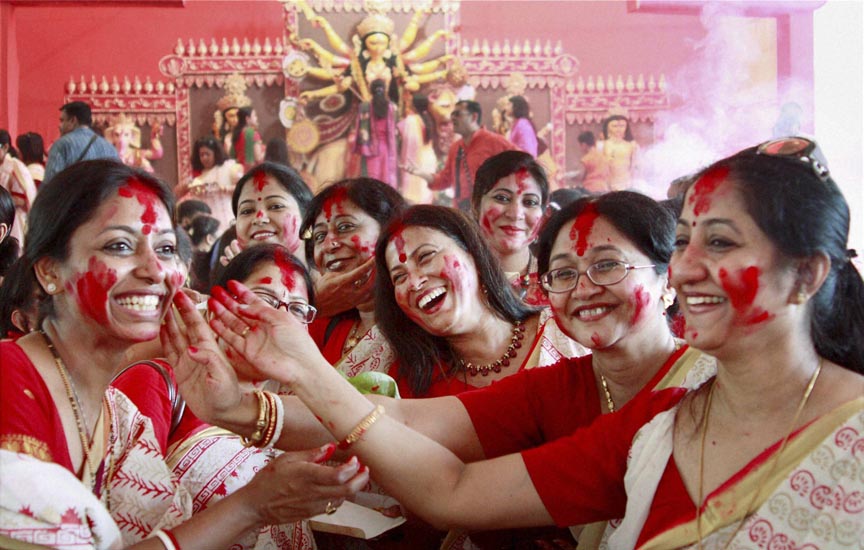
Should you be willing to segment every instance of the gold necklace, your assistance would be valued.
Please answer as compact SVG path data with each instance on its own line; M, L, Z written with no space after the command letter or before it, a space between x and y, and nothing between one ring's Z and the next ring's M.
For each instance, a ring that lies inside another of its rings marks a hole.
M602 373L599 373L601 383L605 396L607 404L607 408L610 413L615 412L615 405L605 377ZM676 339L674 342L674 349L673 354L681 349L681 341Z
M605 378L601 372L600 378L603 390L605 394L607 405L608 410L610 413L615 412L615 406L609 389Z
M803 396L787 431L779 447L772 460L772 465L763 475L760 483L743 514L741 519L722 549L728 548L735 536L742 526L749 514L751 509L761 493L765 483L774 471L784 450L790 436L796 425L800 415L807 403L821 371L823 362L821 358L805 389ZM701 426L701 438L700 445L697 519L696 523L698 540L698 549L702 550L702 544L703 538L701 524L703 503L704 460L706 438L709 414L715 386L716 377L711 383L703 413L703 418Z
M510 363L510 359L515 358L518 353L516 350L521 348L521 341L524 337L525 324L521 321L513 324L513 329L510 343L501 358L491 363L484 365L474 365L473 363L464 361L462 358L459 359L460 367L466 371L470 376L475 376L479 374L486 376L491 372L499 373L503 367L507 367Z
M91 483L91 491L95 483L95 471L92 464L90 454L90 445L91 437L83 418L83 409L78 395L63 361L53 344L53 342L44 330L39 330L44 339L54 359L55 364L61 378L74 415L81 443L86 466L89 471Z
M343 355L347 353L357 345L365 334L359 334L362 323L362 319L358 319L351 329L343 347Z

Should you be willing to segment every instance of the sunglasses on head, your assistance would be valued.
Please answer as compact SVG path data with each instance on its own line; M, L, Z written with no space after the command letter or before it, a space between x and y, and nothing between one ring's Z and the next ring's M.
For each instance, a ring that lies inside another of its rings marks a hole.
M823 160L820 160L815 154L818 146L815 142L805 138L799 137L786 137L764 143L756 147L756 154L775 157L792 159L810 166L816 176L823 182L829 179L830 173Z

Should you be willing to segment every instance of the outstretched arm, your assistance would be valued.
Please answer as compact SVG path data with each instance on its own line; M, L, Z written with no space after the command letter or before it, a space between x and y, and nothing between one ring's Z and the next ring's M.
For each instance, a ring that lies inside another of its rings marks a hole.
M448 449L385 414L370 426L350 448L368 465L379 483L410 509L436 525L477 529L552 524L552 519L539 498L520 455L511 455L498 459L466 465ZM342 441L350 434L357 434L357 426L376 408L332 368L318 353L301 344L308 337L303 326L284 313L256 302L256 297L244 286L234 283L228 287L238 300L225 293L213 292L217 299L233 316L219 316L210 325L228 345L249 357L256 356L256 365L273 378L288 385L335 438Z
M170 363L174 365L183 396L195 414L209 423L219 425L233 432L248 437L253 433L258 413L258 403L255 395L242 393L233 370L220 350L210 329L195 307L195 303L186 296L179 292L174 302L182 318L185 330L181 330L173 314L167 315L162 337L164 352ZM450 449L465 461L481 460L484 456L477 434L465 408L456 397L398 400L382 396L368 395L367 400L385 406L390 417L415 429ZM333 437L318 418L296 396L281 396L285 409L285 424L277 447L287 450L297 450L334 441ZM211 300L210 308L212 314L233 324L240 321L216 300ZM307 334L304 339L298 338L293 345L298 349L309 348L307 353L326 363ZM244 371L243 375L250 378L277 378L275 373ZM235 366L251 364L244 354L245 345L239 348L230 348L244 361L235 361ZM225 294L221 289L214 289L215 294ZM213 321L216 326L222 321Z

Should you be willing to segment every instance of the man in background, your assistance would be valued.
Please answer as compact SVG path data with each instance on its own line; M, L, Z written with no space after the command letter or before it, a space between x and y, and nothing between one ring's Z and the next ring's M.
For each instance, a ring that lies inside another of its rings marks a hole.
M116 149L106 140L94 132L90 127L92 118L90 106L83 102L75 101L63 105L60 109L59 127L61 136L52 146L49 152L43 182L48 182L55 175L68 166L82 160L89 160L107 158L119 160L119 155Z

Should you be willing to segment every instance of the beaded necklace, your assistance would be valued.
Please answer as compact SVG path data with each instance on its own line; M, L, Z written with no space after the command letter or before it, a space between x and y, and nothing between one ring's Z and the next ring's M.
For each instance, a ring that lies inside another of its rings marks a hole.
M521 348L521 341L524 337L525 323L520 321L514 324L510 343L501 358L491 363L484 365L475 365L460 358L459 361L460 367L466 371L471 376L475 376L479 374L486 376L491 372L499 373L502 368L510 365L510 359L516 357L517 353L517 349Z

